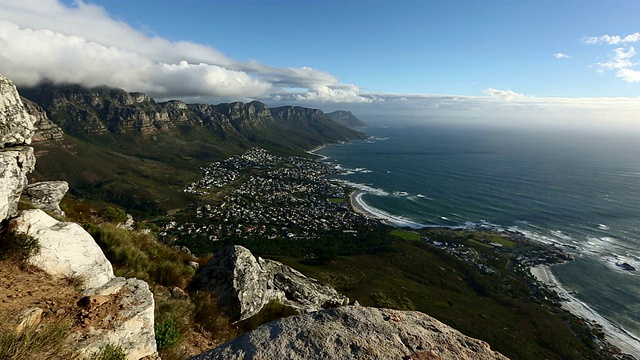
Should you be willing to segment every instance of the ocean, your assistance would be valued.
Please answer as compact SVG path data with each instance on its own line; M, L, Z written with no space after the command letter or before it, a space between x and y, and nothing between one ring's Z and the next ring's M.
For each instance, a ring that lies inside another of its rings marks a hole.
M328 146L315 152L343 169L346 173L336 177L366 192L361 198L368 209L398 226L472 226L479 223L520 231L532 240L557 244L575 257L575 261L552 267L553 274L567 292L614 325L637 339L640 334L640 137L635 134L563 128L524 128L483 125L448 125L441 123L399 124L384 126L370 126L363 129L372 138ZM621 267L625 263L639 270L631 272Z

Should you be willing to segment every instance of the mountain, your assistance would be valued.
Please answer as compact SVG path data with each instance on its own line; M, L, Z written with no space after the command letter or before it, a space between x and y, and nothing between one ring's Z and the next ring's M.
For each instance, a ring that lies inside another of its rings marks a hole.
M27 108L43 127L33 143L39 159L33 178L40 180L55 179L69 181L71 194L87 199L116 203L139 215L150 215L185 206L193 199L181 191L187 183L194 181L200 176L200 167L208 163L226 158L258 146L280 155L304 155L305 151L324 144L367 137L367 135L336 123L319 110L291 106L271 108L257 101L247 103L237 102L214 105L204 104L187 104L178 100L159 102L144 94L106 87L87 88L77 85L58 85L44 83L35 87L18 89L28 104Z
M324 114L338 124L351 128L360 127L368 125L359 119L349 111L342 110L338 110L333 112Z

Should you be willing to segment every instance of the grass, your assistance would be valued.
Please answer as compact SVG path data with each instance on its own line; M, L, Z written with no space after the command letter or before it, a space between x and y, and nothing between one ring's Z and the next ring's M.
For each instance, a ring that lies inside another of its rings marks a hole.
M2 319L3 326L0 331L0 359L28 360L71 359L76 358L75 354L71 354L65 341L70 333L72 320L68 319L61 319L45 321L36 326L28 327L18 334L12 329L7 329L7 324L12 322L6 319Z
M0 260L8 260L16 263L20 265L25 265L28 259L36 255L40 252L40 244L35 238L23 233L17 233L4 229L4 234L1 238L0 245Z
M406 240L413 241L420 241L422 237L421 236L420 234L414 231L404 230L398 229L394 229L389 232L390 235L396 236Z
M121 346L117 345L109 344L93 355L93 359L98 360L125 360L127 356L126 352L124 350Z
M329 198L328 201L334 203L345 203L345 199L343 198Z
M177 286L184 289L190 283L196 271L188 265L189 261L193 260L191 256L178 250L173 249L166 245L156 241L153 235L136 231L128 231L110 223L104 223L99 225L89 224L84 226L94 238L114 267L115 272L117 276L136 277L151 283L157 283L168 287Z

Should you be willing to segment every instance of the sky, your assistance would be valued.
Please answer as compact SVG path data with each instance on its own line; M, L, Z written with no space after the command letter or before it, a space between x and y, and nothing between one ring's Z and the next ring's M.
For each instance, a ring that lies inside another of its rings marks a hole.
M507 122L527 121L601 124L640 125L640 39L640 0L535 0L418 0L389 1L373 0L181 0L83 0L0 0L0 72L20 86L32 86L45 79L59 83L78 83L88 86L106 85L149 94L160 101L172 99L204 103L259 100L271 105L298 105L330 110L347 109L366 116L430 116L452 121L463 118L492 118Z

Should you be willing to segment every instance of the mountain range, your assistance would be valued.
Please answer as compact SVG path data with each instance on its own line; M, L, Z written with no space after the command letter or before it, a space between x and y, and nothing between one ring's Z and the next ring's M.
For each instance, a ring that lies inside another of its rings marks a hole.
M253 147L261 147L280 155L307 155L306 151L321 145L367 137L367 135L338 123L318 109L288 106L270 108L258 101L217 104L187 104L178 100L159 102L143 93L131 92L105 86L88 88L73 84L57 85L45 82L35 87L19 89L27 108L38 120L34 146L38 155L38 166L32 176L36 180L53 178L69 181L70 193L86 199L115 203L134 213L150 215L181 207L190 202L192 198L180 191L185 184L199 177L201 166L242 152ZM340 111L329 114L345 124L361 124L350 112Z

